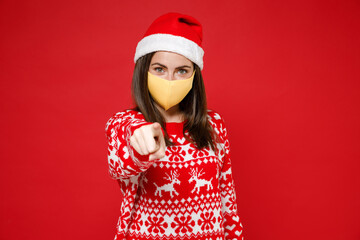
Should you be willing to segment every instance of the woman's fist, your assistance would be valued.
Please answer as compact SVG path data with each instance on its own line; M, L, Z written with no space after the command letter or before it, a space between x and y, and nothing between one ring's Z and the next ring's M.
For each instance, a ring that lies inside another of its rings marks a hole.
M141 155L146 155L150 154L149 160L159 159L165 157L165 146L166 148L164 137L161 129L161 125L156 122L155 123L143 126L135 130L133 134L130 138L130 143L133 148Z

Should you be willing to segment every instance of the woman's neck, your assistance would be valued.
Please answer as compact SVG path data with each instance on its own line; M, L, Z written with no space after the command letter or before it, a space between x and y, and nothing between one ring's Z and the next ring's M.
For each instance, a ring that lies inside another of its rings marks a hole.
M155 102L155 105L160 112L164 118L166 122L180 122L184 121L184 117L183 113L179 110L179 104L176 105L172 107L166 111Z

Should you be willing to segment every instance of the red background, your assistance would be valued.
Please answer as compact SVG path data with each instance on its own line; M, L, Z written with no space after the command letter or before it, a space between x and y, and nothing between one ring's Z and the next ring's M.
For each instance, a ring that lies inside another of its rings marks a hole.
M222 114L227 124L230 140L239 214L244 226L246 239L360 239L360 128L360 77L359 71L360 61L359 0L331 1L306 0L302 1L268 0L218 1L138 1L48 1L44 0L18 1L2 0L0 4L0 34L1 158L0 238L9 240L18 239L113 239L120 208L121 194L117 183L108 176L106 152L105 123L111 115L131 106L130 87L136 45L151 22L158 16L171 10L193 15L204 25L204 76L209 106Z

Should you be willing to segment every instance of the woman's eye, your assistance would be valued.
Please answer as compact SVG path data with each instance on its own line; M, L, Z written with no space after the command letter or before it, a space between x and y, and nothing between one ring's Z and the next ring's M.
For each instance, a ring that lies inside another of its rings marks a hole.
M163 69L159 67L158 67L154 69L156 72L163 72Z
M180 74L186 74L187 72L187 70L183 69L181 69L177 72Z

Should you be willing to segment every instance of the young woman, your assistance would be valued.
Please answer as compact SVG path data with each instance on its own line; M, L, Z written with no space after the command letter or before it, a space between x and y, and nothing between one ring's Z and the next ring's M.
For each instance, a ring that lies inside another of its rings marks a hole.
M205 91L201 71L203 67L202 30L201 24L195 19L189 16L177 13L168 13L155 20L137 46L135 56L135 67L133 75L132 92L136 108L119 112L110 118L106 125L106 134L108 141L108 159L110 176L119 182L123 196L115 239L147 239L195 239L200 240L243 239L243 228L237 212L236 195L232 172L228 137L224 121L219 113L207 109Z

